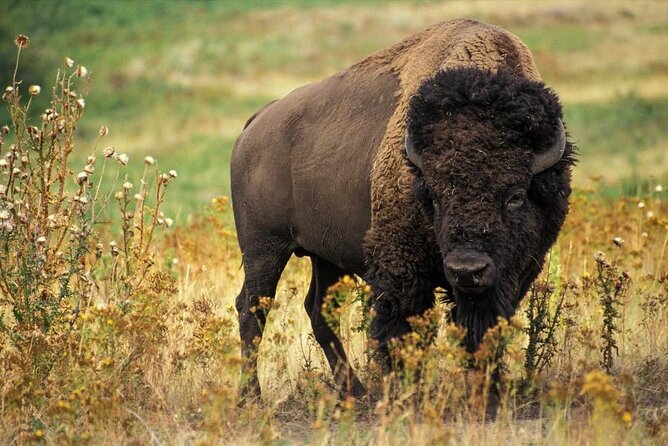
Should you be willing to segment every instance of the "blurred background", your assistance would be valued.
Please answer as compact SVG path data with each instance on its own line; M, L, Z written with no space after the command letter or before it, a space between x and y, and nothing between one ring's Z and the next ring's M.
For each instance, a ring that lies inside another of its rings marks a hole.
M564 104L567 125L580 149L580 162L575 175L576 186L609 196L633 196L668 184L668 2L618 1L446 1L243 1L5 1L0 19L0 85L10 85L17 52L12 40L18 32L31 36L31 46L22 53L18 78L43 88L32 109L36 116L46 108L56 71L68 56L89 69L92 83L79 133L78 155L82 160L97 147L98 154L106 144L130 155L131 167L140 173L144 156L154 156L163 170L176 169L179 173L165 209L181 223L215 196L229 194L229 156L233 143L248 116L271 99L280 98L302 84L325 77L433 23L452 18L468 17L503 26L520 37L531 49L544 80L558 92ZM104 124L111 132L98 144L97 131ZM9 123L5 109L0 111L0 124Z

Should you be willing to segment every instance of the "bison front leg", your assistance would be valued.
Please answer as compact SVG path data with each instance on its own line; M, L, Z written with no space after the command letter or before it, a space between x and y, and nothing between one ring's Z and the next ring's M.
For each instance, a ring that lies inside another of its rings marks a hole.
M310 287L304 305L310 319L315 338L323 350L332 372L336 383L344 394L352 395L358 398L362 397L367 393L357 377L350 364L343 346L337 335L328 324L323 316L323 300L329 287L337 282L346 272L321 258L314 255L311 259L312 263L312 277Z
M401 359L392 361L391 345L393 340L399 340L413 330L408 321L409 317L421 315L435 305L434 287L432 281L419 276L395 276L382 271L377 271L370 280L373 291L377 297L374 306L374 315L371 325L370 337L377 342L377 359L386 371L391 371L393 364L401 370L403 366Z

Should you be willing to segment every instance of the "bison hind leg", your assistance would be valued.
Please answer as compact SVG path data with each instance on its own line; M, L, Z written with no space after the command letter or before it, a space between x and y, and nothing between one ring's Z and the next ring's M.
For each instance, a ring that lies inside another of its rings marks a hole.
M287 245L276 242L269 245L274 249L265 249L261 251L251 250L244 251L244 269L245 275L243 287L236 299L236 308L238 312L242 354L246 360L244 371L246 381L242 385L242 398L255 397L260 397L260 388L257 376L257 350L262 337L264 327L271 304L275 296L277 285L283 270L292 253L292 249ZM258 246L265 245L258 242Z
M334 379L340 390L347 394L358 398L365 395L366 391L352 369L342 344L336 333L332 329L323 315L323 300L329 287L335 283L347 273L343 270L318 256L312 256L312 277L308 293L305 302L305 309L310 319L315 339L323 350L332 371Z

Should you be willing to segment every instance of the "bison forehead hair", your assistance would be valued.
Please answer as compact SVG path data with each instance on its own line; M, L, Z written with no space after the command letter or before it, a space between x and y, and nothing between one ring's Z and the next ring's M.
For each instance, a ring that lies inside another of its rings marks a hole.
M501 132L502 141L486 141L490 149L501 147L521 147L539 153L547 149L552 143L555 137L555 124L562 116L562 110L557 95L541 82L531 80L506 71L493 72L470 68L460 68L441 71L423 83L411 100L408 113L408 130L418 152L427 147L438 145L435 139L443 126L450 126L452 130L457 130L456 136L465 140L476 138L476 133L470 131L472 126L487 125Z

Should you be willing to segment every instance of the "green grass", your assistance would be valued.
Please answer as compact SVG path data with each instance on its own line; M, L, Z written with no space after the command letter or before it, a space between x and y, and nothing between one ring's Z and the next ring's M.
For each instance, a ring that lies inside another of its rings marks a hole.
M586 27L570 24L553 26L548 28L542 27L520 27L514 30L515 32L532 51L537 52L562 53L568 53L580 51L586 51L600 43L604 33L599 30L593 30Z
M9 2L0 18L0 85L7 85L14 65L12 38L19 32L30 35L32 44L22 55L21 78L28 84L42 84L43 92L32 105L36 116L47 104L47 90L65 55L88 67L93 81L80 131L80 161L91 151L100 125L107 125L111 131L103 142L131 155L131 164L140 172L144 155L156 156L163 168L176 168L180 174L167 209L183 220L216 195L229 194L229 152L247 117L268 101L282 96L301 84L327 76L433 22L455 16L468 16L498 24L518 34L534 53L545 79L564 93L564 105L569 129L581 150L576 182L584 185L590 176L603 176L612 195L625 194L634 189L631 185L650 171L657 182L668 178L668 162L661 161L668 141L668 96L663 89L648 92L642 88L650 79L658 86L668 70L660 55L668 38L668 9L657 3L618 3L605 8L583 4L499 4L416 2L283 1L235 2L115 2L97 1ZM593 89L598 93L590 100L570 91L587 93ZM624 167L611 171L605 160L612 160ZM637 91L620 90L622 84L639 87ZM0 109L0 124L8 121L5 111Z
M613 155L625 154L629 155L652 148L664 141L668 140L668 98L644 99L631 94L617 99L609 103L586 103L569 105L565 110L570 132L574 135L580 146L589 153L607 153Z

